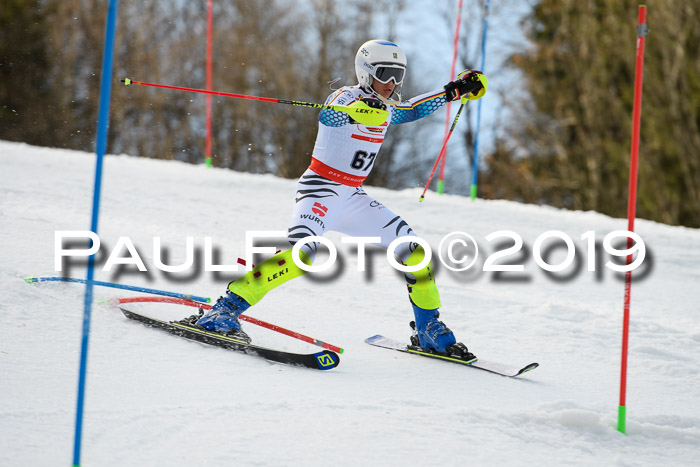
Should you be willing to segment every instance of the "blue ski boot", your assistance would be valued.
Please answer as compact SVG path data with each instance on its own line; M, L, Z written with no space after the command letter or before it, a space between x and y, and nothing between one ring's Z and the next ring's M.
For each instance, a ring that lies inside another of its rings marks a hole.
M411 336L411 342L413 346L426 350L430 350L470 362L477 359L467 348L463 343L457 343L453 333L442 321L438 321L439 313L437 309L423 309L412 303L416 320L410 323L415 333Z
M220 297L210 311L196 322L196 325L208 330L249 342L251 341L250 337L242 330L238 317L241 314L250 307L249 303L239 296L227 290L226 296Z

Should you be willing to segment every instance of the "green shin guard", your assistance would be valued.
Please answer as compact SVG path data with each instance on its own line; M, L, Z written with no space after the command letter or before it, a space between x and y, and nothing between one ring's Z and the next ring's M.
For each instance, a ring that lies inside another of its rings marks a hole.
M270 258L254 268L236 281L230 283L228 287L230 291L245 299L250 305L254 305L260 301L269 291L285 283L290 280L307 273L295 264L292 258L292 248ZM311 260L304 251L299 251L299 257L304 264L311 265Z
M441 304L438 290L434 280L431 262L422 269L411 273L405 273L406 277L409 282L408 288L411 301L416 305L421 308L430 310L439 308ZM420 245L416 250L412 252L406 261L406 266L415 266L421 263L425 256L425 251ZM412 279L411 276L416 279L414 283Z

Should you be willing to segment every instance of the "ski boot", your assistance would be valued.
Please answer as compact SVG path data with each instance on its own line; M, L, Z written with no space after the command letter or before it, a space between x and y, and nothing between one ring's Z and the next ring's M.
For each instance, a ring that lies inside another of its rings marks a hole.
M220 297L210 311L195 322L196 326L230 337L242 340L249 343L251 339L242 329L238 317L242 313L250 307L249 303L239 296L227 290L226 296Z
M437 309L427 310L413 305L416 321L411 321L410 325L413 330L413 334L410 339L413 346L436 353L441 354L469 362L477 361L477 357L471 353L463 343L457 343L453 333L442 321L438 321L439 313Z

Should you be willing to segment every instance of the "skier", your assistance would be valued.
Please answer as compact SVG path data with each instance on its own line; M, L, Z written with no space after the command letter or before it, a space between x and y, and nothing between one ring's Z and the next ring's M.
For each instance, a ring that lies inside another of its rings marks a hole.
M380 125L369 126L350 118L347 113L326 109L319 113L319 128L310 165L298 181L294 210L288 229L288 241L292 245L308 236L322 236L328 229L354 236L373 236L381 238L381 246L385 248L398 237L417 235L403 219L364 192L362 185L373 166L389 125L411 122L429 115L449 101L460 99L478 99L484 95L488 86L487 78L478 71L466 70L442 89L421 95L401 103L401 89L406 73L406 55L398 45L384 40L370 40L362 45L356 54L355 67L359 84L338 89L327 98L326 105L365 107L388 110L388 120ZM250 338L242 331L238 316L261 300L268 291L306 273L292 261L292 247L270 258L229 284L225 296L221 297L208 313L195 322L198 326L250 342ZM444 323L438 320L441 303L430 264L417 272L405 273L409 298L415 317L414 333L411 340L414 345L467 360L476 360L463 343L457 343L453 333ZM415 242L401 244L395 251L397 260L408 266L421 264L425 254L423 248ZM300 260L311 266L319 243L309 241L300 248Z

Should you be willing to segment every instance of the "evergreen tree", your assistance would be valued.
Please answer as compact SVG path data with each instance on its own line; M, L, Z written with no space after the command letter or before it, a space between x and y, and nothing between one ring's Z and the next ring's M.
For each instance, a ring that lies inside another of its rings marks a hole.
M47 135L52 124L53 117L50 112L46 112L51 95L48 77L50 66L46 51L45 11L37 0L4 0L0 13L0 139L26 142L38 145L51 145L52 141Z
M595 210L617 217L626 217L633 97L637 15L637 2L629 0L539 0L524 24L532 45L527 52L512 57L513 62L524 74L523 88L529 97L520 103L516 124L510 129L511 146L501 140L496 152L487 158L489 168L482 180L488 195L583 210ZM697 0L678 3L669 0L651 3L648 12L648 27L652 30L646 41L637 216L667 223L700 227L700 30L697 19L700 14L700 4Z

